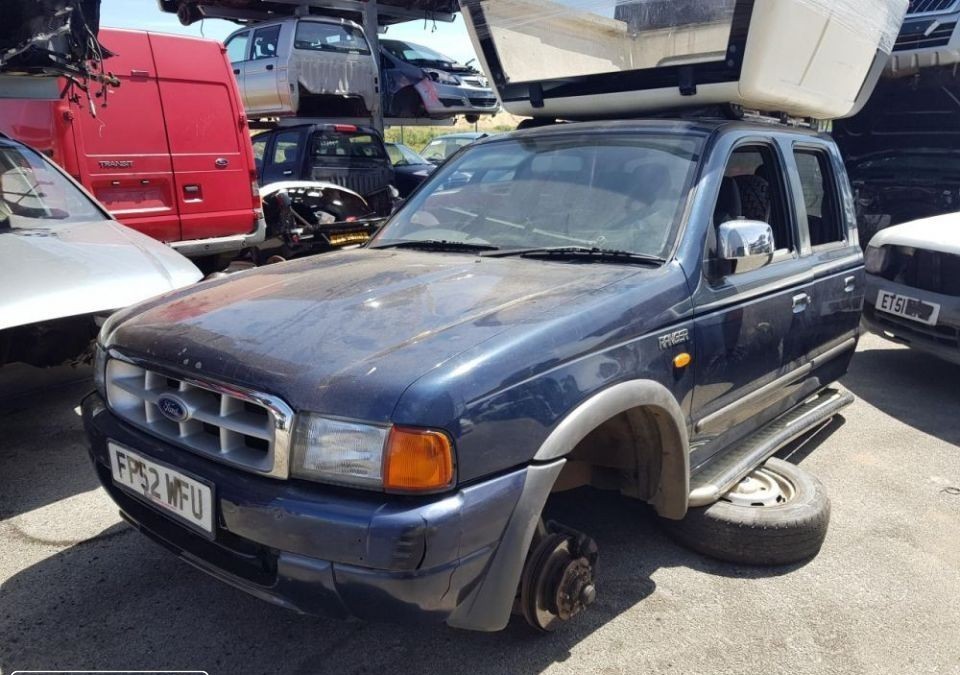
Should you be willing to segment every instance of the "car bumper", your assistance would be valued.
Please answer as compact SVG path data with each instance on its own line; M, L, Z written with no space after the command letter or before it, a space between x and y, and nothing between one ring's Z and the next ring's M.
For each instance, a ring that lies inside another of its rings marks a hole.
M497 114L500 110L500 105L495 93L488 89L479 89L454 85L446 85L430 81L429 85L431 91L420 91L427 115L476 114Z
M202 571L264 600L302 613L347 616L383 621L435 620L466 629L493 631L506 626L525 555L541 509L563 462L527 467L461 489L455 493L422 499L389 497L297 481L282 481L259 477L224 466L162 442L123 423L107 410L100 396L92 393L83 403L83 418L91 444L91 456L99 479L128 522ZM214 484L216 506L214 534L208 539L116 486L111 477L107 438L148 457Z
M892 340L951 362L960 364L960 297L950 296L923 290L890 281L873 274L866 274L865 303L862 321L865 327L872 332ZM881 311L876 309L878 293L882 290L936 304L941 306L937 326L930 326Z
M910 16L906 18L887 66L887 73L895 76L911 74L922 68L953 65L960 62L960 10L943 13L926 15Z
M257 219L257 227L251 232L246 234L204 239L190 240L171 242L170 246L186 257L193 258L232 252L238 252L259 245L265 240L266 232L266 223L262 216Z

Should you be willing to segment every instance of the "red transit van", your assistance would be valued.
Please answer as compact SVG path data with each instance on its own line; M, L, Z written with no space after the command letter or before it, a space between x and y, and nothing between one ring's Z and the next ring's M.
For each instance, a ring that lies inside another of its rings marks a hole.
M265 232L249 130L231 67L220 42L172 35L103 28L99 40L116 55L105 61L105 68L122 80L119 88L110 91L105 108L97 100L97 117L91 116L85 95L78 103L66 100L0 99L0 131L47 154L84 185L123 224L169 244L185 255L195 258L231 253L263 242Z

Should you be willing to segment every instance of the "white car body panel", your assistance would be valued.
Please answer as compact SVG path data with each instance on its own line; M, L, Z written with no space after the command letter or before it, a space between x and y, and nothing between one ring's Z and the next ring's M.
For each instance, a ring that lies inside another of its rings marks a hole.
M870 246L880 247L889 245L916 248L950 254L960 255L960 213L952 213L905 223L884 229L877 233L870 241Z

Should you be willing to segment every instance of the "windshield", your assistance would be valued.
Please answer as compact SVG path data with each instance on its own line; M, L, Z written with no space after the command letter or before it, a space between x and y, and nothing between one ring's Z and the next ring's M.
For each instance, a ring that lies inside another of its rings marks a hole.
M385 49L396 57L407 62L417 65L429 65L454 64L454 60L427 47L416 44L385 40L381 42Z
M33 151L19 147L0 145L0 231L7 229L48 229L59 224L104 220L108 218L93 202L42 157Z
M442 137L433 140L424 147L420 154L424 159L434 161L442 161L451 156L461 148L474 142L475 138L461 137Z
M421 165L428 162L406 145L398 144L389 144L387 149L391 162L394 166Z
M300 21L297 26L295 41L295 48L305 50L329 51L360 54L369 54L370 52L368 44L362 31L353 26L309 21Z
M505 250L538 247L582 246L624 251L665 258L671 250L695 172L703 139L693 136L583 134L550 138L509 140L474 146L440 168L420 191L390 220L373 243L373 247L415 241L441 241L493 247Z

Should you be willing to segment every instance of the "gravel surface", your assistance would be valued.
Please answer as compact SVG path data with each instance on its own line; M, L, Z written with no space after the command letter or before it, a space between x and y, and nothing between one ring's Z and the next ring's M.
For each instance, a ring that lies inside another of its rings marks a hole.
M811 563L786 568L760 569L714 562L686 551L663 536L647 508L612 494L578 491L555 499L553 517L592 534L600 546L599 599L586 615L552 635L536 636L518 618L501 634L473 634L435 626L397 626L302 617L257 601L194 570L123 524L99 487L89 466L76 404L89 387L82 372L38 373L5 368L0 381L0 673L44 669L203 669L213 674L278 673L398 674L671 673L960 673L960 368L927 358L874 337L866 337L844 384L859 400L819 436L784 453L823 480L832 499L832 523L823 551Z

